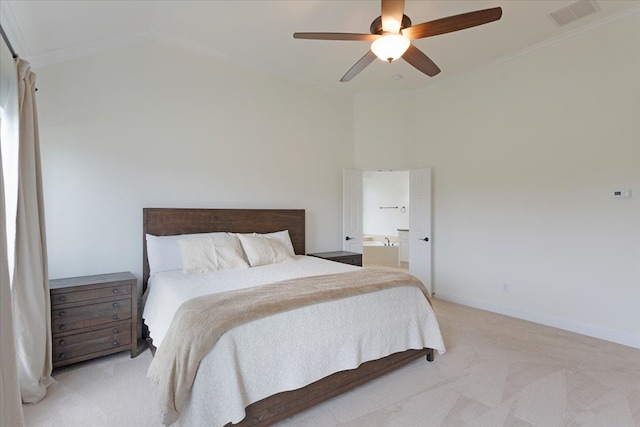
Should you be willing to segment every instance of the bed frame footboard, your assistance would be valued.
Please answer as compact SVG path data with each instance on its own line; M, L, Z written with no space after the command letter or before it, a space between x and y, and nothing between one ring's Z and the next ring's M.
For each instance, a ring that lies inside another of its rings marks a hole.
M249 405L246 409L246 417L238 424L229 423L225 427L239 426L244 427L268 426L296 414L380 376L403 366L421 357L426 356L426 361L434 361L434 350L425 348L421 350L409 350L391 355L380 359L364 363L356 369L338 372L299 389L280 393Z
M224 427L259 427L269 426L314 406L320 403L403 366L423 356L430 362L434 362L435 350L428 348L420 350L409 350L393 354L377 360L366 362L355 369L338 372L299 389L280 393L266 398L250 405L246 408L246 417L240 422L236 424L228 423ZM147 325L143 323L143 334L151 351L154 356L156 349L149 334Z

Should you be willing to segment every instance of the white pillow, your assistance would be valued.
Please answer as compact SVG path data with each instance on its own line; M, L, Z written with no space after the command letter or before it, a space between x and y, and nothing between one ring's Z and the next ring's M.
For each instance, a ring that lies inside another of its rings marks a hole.
M183 274L202 273L230 269L245 268L250 267L244 258L240 241L237 236L226 235L228 236L216 236L200 238L191 238L178 240L183 262Z
M182 258L178 241L182 239L199 238L211 236L228 236L227 232L213 232L211 233L187 234L164 236L157 236L146 233L147 251L147 256L151 275L159 272L177 270L183 270Z
M263 235L253 234L255 235L239 234L239 238L250 265L253 267L262 265L278 263L293 259L293 256L290 252L280 240L273 238L269 238Z
M275 239L281 242L287 250L292 257L295 256L295 252L288 230L285 230L277 232L264 234L260 235L271 239Z

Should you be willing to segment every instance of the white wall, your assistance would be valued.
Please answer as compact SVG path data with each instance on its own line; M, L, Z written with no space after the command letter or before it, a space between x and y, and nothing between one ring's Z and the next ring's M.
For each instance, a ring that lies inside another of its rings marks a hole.
M434 168L434 228L435 284L436 296L640 347L640 85L637 80L640 75L640 14L635 15L439 86L417 95L417 115L418 155ZM611 199L613 189L633 188L632 199ZM505 282L511 291L503 292Z
M393 93L391 94L374 94L357 96L354 102L354 143L356 167L364 170L371 169L407 169L418 166L426 166L415 162L415 126L414 122L415 108L415 96L411 93Z
M363 234L368 235L374 235L398 237L397 229L409 229L409 171L364 171L363 176ZM391 209L380 209L380 207L391 207ZM402 207L406 208L403 213Z
M38 95L50 274L51 278L129 270L140 277L142 266L142 207L291 208L305 208L307 215L307 251L326 251L341 248L342 192L342 169L353 166L353 108L350 100L152 41L145 42L38 69Z

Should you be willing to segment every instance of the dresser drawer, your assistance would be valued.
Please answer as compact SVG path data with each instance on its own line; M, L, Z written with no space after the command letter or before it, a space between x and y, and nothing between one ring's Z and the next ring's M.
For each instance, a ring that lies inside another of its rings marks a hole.
M57 305L103 298L131 295L132 291L132 286L128 284L120 285L107 286L100 288L88 290L83 290L60 292L52 292L51 299L51 303L54 308Z
M52 321L52 333L64 332L77 329L99 325L122 320L130 319L132 314L132 307L131 298L111 301L95 304L91 304L60 309L53 309L51 313Z
M131 330L128 323L124 323L119 325L93 331L76 334L53 339L52 348L52 352L53 362L61 362L93 353L99 352L124 346L127 347L131 345Z

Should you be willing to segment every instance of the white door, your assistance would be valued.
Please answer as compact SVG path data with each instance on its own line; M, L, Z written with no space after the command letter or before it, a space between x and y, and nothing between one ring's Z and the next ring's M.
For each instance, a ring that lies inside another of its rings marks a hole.
M343 250L358 253L362 253L363 217L363 179L361 170L343 170Z
M422 281L431 295L433 293L432 278L431 235L431 168L410 170L409 176L410 186L409 190L410 196L409 239L409 265L410 273L414 275Z

